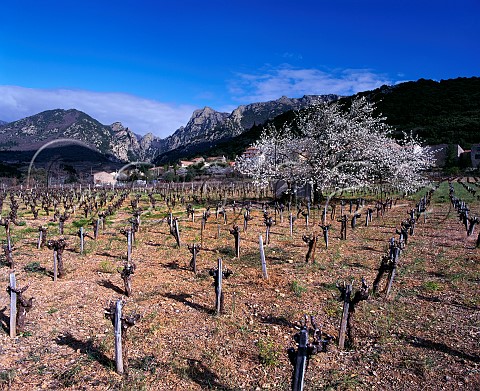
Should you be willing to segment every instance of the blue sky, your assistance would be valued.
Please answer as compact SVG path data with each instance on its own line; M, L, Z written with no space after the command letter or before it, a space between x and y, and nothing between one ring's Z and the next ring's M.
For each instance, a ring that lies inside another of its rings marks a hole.
M403 81L422 78L438 80L460 77L480 76L480 0L381 0L285 0L257 1L245 0L107 1L7 0L0 5L0 120L13 121L51 108L77 108L106 124L119 121L141 135L149 131L163 138L187 122L194 109L209 106L216 110L229 112L241 104L277 99L282 96L300 97L306 94L349 94Z

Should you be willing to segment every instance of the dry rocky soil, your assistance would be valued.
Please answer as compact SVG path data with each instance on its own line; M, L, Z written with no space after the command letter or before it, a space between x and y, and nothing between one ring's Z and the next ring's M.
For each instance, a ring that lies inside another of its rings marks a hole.
M425 191L401 199L382 217L374 217L369 226L364 226L365 207L355 231L348 224L347 240L340 240L339 206L330 231L330 245L326 250L321 234L314 262L305 263L306 247L302 235L320 231L318 209L313 209L307 229L301 215L295 223L293 237L290 236L287 214L272 227L269 244L265 246L268 279L263 278L259 255L258 234L266 235L261 206L254 203L247 233L240 229L241 246L239 259L235 257L233 236L229 232L233 222L243 225L243 211L227 206L227 225L212 212L203 234L203 246L197 257L197 275L189 267L191 256L186 244L201 243L200 218L205 205L196 205L196 222L187 219L184 205L177 205L173 211L179 220L181 244L178 248L166 222L167 208L159 196L156 208L152 209L145 193L139 201L143 212L131 257L137 266L132 281L133 295L125 299L124 314L139 313L143 317L127 331L128 375L120 376L115 372L113 326L103 313L109 303L125 295L120 273L127 250L126 238L120 233L132 215L129 198L115 215L109 217L97 240L86 239L84 256L79 254L78 227L86 222L80 210L66 222L65 235L68 245L64 253L66 276L54 282L52 276L52 251L47 248L37 249L38 225L49 224L48 238L58 238L58 224L41 212L37 221L21 203L18 218L26 224L12 227L17 286L29 285L24 297L35 297L34 306L28 314L25 331L15 338L9 336L10 299L6 291L11 270L3 262L0 273L0 389L20 391L64 389L79 390L289 390L292 370L286 350L297 345L293 338L304 315L314 315L323 331L333 337L326 350L311 357L306 373L305 390L480 390L480 248L474 248L480 226L469 238L449 200L447 182L443 182L433 194L425 223L422 216L402 253L390 296L380 292L359 303L355 313L355 343L339 350L338 337L343 305L336 284L354 280L354 292L359 289L362 276L371 286L391 238ZM235 273L223 282L224 314L215 315L215 291L209 270L216 266L218 258ZM469 203L472 213L480 214L480 202L454 181L456 195ZM0 226L0 239L5 241L5 231ZM2 215L9 211L7 197Z

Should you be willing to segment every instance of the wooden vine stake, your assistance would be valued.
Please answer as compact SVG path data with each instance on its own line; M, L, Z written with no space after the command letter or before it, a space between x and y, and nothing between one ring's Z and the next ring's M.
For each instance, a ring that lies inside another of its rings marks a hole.
M57 281L58 275L58 254L56 250L54 250L53 253L53 265L54 281Z
M266 279L268 279L267 267L266 262L264 248L262 235L260 233L259 238L259 244L260 256L262 268L263 277Z
M294 218L292 213L290 213L289 218L290 234L291 237L293 237L293 228Z
M17 307L17 303L16 282L15 273L10 273L9 279L10 281L10 337L15 339L16 335L16 329Z
M116 370L118 374L123 375L124 373L128 373L128 364L127 333L128 328L136 324L142 315L134 313L128 317L122 316L122 309L124 302L123 300L117 300L116 303L111 302L109 306L105 311L105 317L111 320L114 327L115 353Z
M131 263L132 244L134 239L133 238L133 232L132 228L130 228L122 229L124 228L120 229L120 233L124 235L127 239L127 263Z
M81 226L78 233L80 240L80 254L83 255L84 251L84 234L85 234L83 226L82 228Z
M350 299L352 290L352 284L345 285L344 283L342 294L343 298L343 310L340 327L339 336L339 348L344 349L347 325L348 315L350 303ZM337 288L342 289L337 286Z
M222 287L223 278L223 274L222 270L223 270L222 260L220 257L218 260L218 267L217 274L216 287L215 292L216 290L216 313L219 314L223 311L224 297Z
M123 360L122 347L122 300L117 300L115 308L114 323L115 350L116 370L118 374L123 374L124 372Z
M306 328L302 328L298 334L298 351L295 362L294 375L293 379L292 390L297 391L303 391L304 387L304 380L307 361L308 330Z

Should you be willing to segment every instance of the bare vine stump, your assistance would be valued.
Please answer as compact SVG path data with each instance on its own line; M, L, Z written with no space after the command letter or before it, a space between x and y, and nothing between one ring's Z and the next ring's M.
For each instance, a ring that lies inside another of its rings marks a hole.
M313 233L308 236L304 235L303 236L302 238L304 242L308 244L308 250L306 255L305 262L308 263L310 259L314 264L315 260L315 253L318 237L317 233Z
M191 253L192 254L192 258L190 262L190 266L195 274L197 273L196 260L197 255L201 248L202 247L196 244L194 242L192 246L187 245L187 247Z
M350 303L350 299L352 291L352 284L345 285L345 282L342 289L337 283L337 287L341 293L341 299L343 299L343 309L341 322L340 326L339 337L339 348L344 349L346 334L347 323Z
M342 213L342 217L338 220L341 224L340 237L341 240L346 240L347 224L347 215L343 214Z
M244 220L243 231L246 232L247 232L248 226L248 222L252 220L253 218L250 214L250 207L247 206L245 211L244 214Z
M305 374L310 357L320 352L326 352L328 344L332 337L327 335L322 339L322 331L317 326L313 316L310 317L311 323L311 327L307 327L307 318L305 314L305 318L298 333L294 335L294 340L297 344L297 349L295 352L295 348L289 348L287 352L289 360L293 368L291 386L292 391L303 391ZM311 343L309 341L309 335L313 335L313 339Z
M238 225L234 224L232 228L231 230L230 228L230 235L231 233L234 237L235 243L235 250L236 258L239 259L240 257L240 236L239 229Z
M228 269L223 270L222 259L219 257L217 269L210 269L209 273L214 279L215 292L216 296L215 305L215 311L217 315L219 315L224 312L224 295L222 285L223 279L229 277L234 273Z
M275 222L273 219L273 216L272 218L266 210L264 213L264 223L266 227L266 233L265 240L265 244L268 245L270 244L270 230L272 226Z
M12 253L14 249L13 247L8 248L10 247L7 245L3 245L3 247L6 263L9 267L10 269L14 269L14 262L13 258Z
M368 298L369 294L369 288L364 279L362 277L362 287L355 294L353 298L351 298L353 287L353 280L351 284L343 284L343 287L336 284L341 294L340 300L343 300L343 311L339 334L339 348L344 350L345 344L345 338L347 337L350 346L353 346L355 342L354 337L355 339L354 330L355 330L354 317L356 306L359 302Z
M94 238L95 240L98 239L99 225L99 221L98 219L94 219L92 222L93 230L94 234Z
M357 213L354 213L351 220L351 227L353 231L356 227L357 218L361 217L361 214Z
M37 247L39 249L43 248L47 243L47 233L48 227L44 226L41 226L38 228L39 232L39 237Z
M373 283L373 291L374 295L377 292L379 284L383 276L386 271L390 270L391 266L390 265L391 258L390 257L386 255L382 257L380 265L378 270L377 275Z
M12 247L11 240L11 235L10 231L11 221L9 218L5 218L5 219L0 218L0 225L4 227L5 229L6 235L7 245L10 249Z
M121 272L121 277L124 283L126 297L130 297L132 293L132 289L131 285L132 275L134 274L136 267L135 263L131 262L124 262L124 267Z
M49 240L47 243L47 247L52 250L53 248L54 268L53 266L54 277L54 281L56 281L57 277L62 278L65 274L63 259L63 253L66 247L67 243L64 238L61 238L57 240Z
M170 234L175 238L176 242L178 248L182 247L181 246L179 231L178 222L178 218L174 217L176 218L173 218L170 226Z
M389 296L395 275L401 249L400 248L400 243L398 244L396 243L394 238L390 238L389 251L388 255L383 256L378 270L377 275L373 283L373 292L376 293L381 280L385 272L389 272L387 283L385 289L387 298Z
M193 206L191 204L187 204L186 210L187 214L187 218L190 218L191 216L191 221L194 222L195 222L195 214Z
M64 231L64 224L66 220L70 217L68 213L66 212L64 212L64 213L58 216L59 222L59 234L62 235L63 235Z

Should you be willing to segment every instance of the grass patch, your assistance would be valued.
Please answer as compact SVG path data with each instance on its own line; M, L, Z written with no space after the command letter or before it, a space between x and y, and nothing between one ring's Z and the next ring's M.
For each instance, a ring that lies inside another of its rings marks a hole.
M150 372L151 374L155 374L157 369L160 365L159 361L156 359L154 355L148 355L137 359L131 360L130 364L131 368L133 368L146 372Z
M116 272L116 265L111 262L112 261L106 260L102 260L98 265L97 271L103 273L112 274Z
M307 292L307 288L301 285L298 281L294 280L295 281L292 281L290 285L290 289L297 297L301 297L303 294L303 293Z
M0 370L0 384L7 385L8 387L9 390L16 375L16 373L14 369L7 369L5 370Z
M432 281L427 281L422 284L423 289L424 289L427 291L437 291L441 290L442 287L441 286L438 282Z
M342 307L336 299L331 298L326 301L324 308L325 313L328 317L333 318L339 318L342 312Z
M327 373L325 377L326 381L321 389L318 385L315 389L326 390L355 390L359 388L362 383L357 374L353 374L347 373L344 371L332 370Z
M279 354L270 338L264 338L266 339L261 339L257 342L258 352L258 356L261 363L266 366L277 366L279 363Z
M24 234L37 233L38 232L38 228L36 227L27 227L22 230L21 231L22 234Z
M84 227L84 228L90 225L91 225L91 219L87 218L80 218L82 219L74 220L72 221L72 225L76 228Z
M219 253L225 256L233 258L235 257L235 252L234 247L226 246L225 246L218 249Z
M77 362L70 368L64 371L54 375L55 379L59 381L64 387L70 387L75 385L79 383L84 378L80 375L82 368L81 363Z
M39 273L44 274L46 273L46 269L43 267L41 265L38 261L33 261L24 266L24 271L28 273Z

